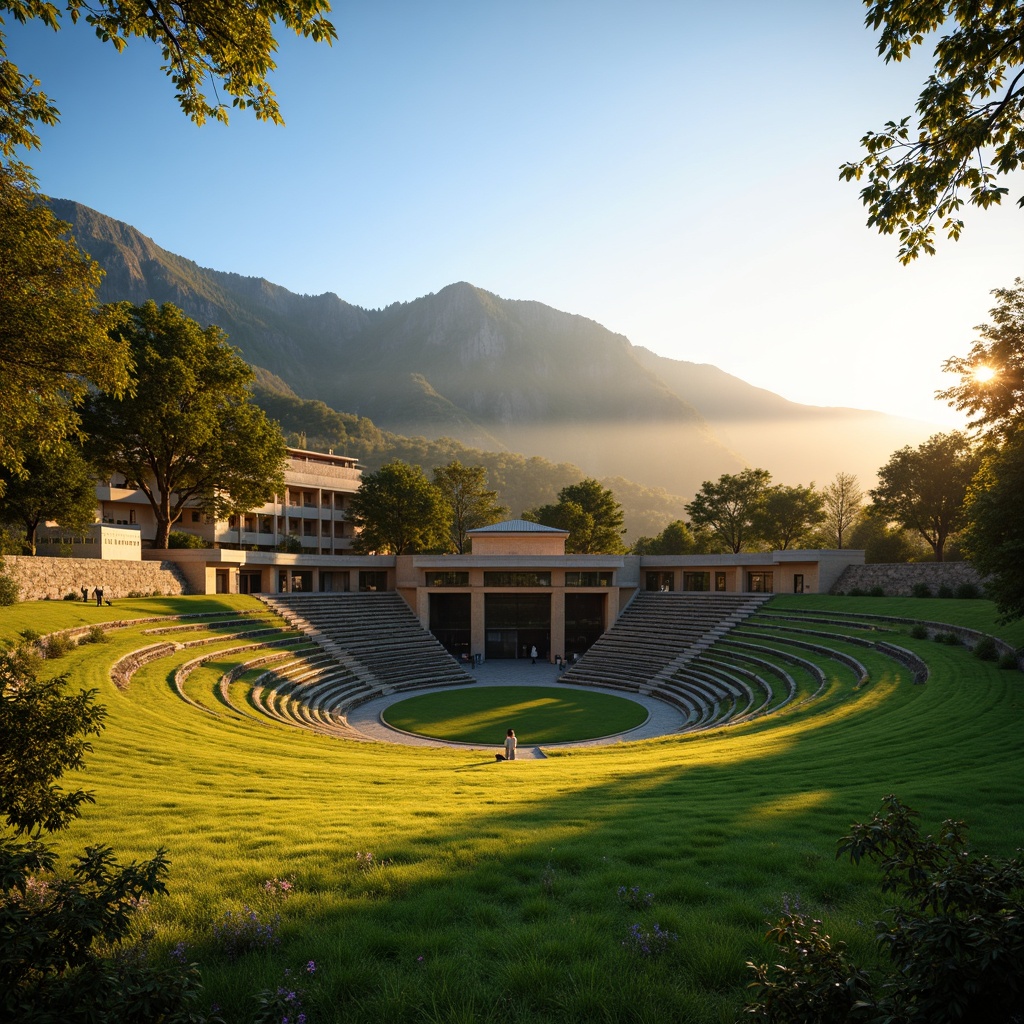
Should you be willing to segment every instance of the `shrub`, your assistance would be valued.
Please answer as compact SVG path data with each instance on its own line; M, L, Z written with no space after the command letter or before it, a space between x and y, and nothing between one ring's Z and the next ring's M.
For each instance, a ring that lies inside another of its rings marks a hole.
M866 593L864 589L859 587L853 587L849 592L849 596L854 597L859 597L866 596Z
M1019 656L1015 651L1014 653L1006 652L999 657L998 668L1005 670L1015 670L1019 668Z
M1024 867L1018 859L1002 861L970 856L963 822L944 821L937 837L922 836L914 820L918 814L890 795L869 823L853 825L850 835L840 840L838 855L848 855L854 865L866 858L880 863L883 892L892 893L897 902L875 926L876 938L888 956L890 969L877 981L849 960L842 943L833 943L816 921L809 924L799 915L787 914L768 934L780 945L782 962L774 966L747 964L754 973L755 1002L748 1006L749 1013L775 1024L836 1024L855 1021L898 1021L904 1024L1005 1024L1019 1020L1024 1004L1024 901Z
M81 600L81 595L77 593L73 592L68 592L63 596L62 600L67 601L76 601L76 602Z
M42 656L47 659L57 659L66 655L77 646L77 641L66 633L59 632L50 634L43 639L40 645Z
M303 550L301 541L297 536L287 535L278 543L277 551L283 553L301 554Z
M931 598L932 594L931 590L927 583L919 582L912 587L912 596L916 598Z
M0 558L0 606L9 606L17 603L19 596L19 588L17 583L8 573L4 571L3 560Z
M978 599L980 596L980 588L974 583L967 582L959 585L956 590L956 597L963 600L972 599Z
M950 599L954 597L954 590L947 584L941 584L938 590L937 596L941 599Z
M911 628L909 632L910 636L916 639L927 639L929 634L927 627L921 623L915 623Z
M168 539L168 547L174 549L204 549L213 547L211 543L198 535L190 533L186 531L170 531Z
M977 641L972 650L973 655L980 660L987 661L997 661L999 657L999 653L997 644L994 638L986 635Z
M949 631L940 631L935 634L934 639L937 643L953 646L957 646L960 642L957 634Z
M99 625L92 625L89 629L79 640L79 644L105 643L109 641L106 631Z
M882 597L886 596L885 591L883 587L879 585L874 585L876 586L871 587L868 593L868 596L875 597Z

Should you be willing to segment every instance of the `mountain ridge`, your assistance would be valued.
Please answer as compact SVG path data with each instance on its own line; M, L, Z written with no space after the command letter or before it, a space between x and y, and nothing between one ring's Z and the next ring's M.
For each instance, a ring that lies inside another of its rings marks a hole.
M782 483L824 481L843 469L869 480L894 449L926 437L926 425L867 411L798 405L711 366L660 356L584 316L559 311L534 300L506 299L463 281L421 297L375 310L362 309L329 292L314 296L294 293L265 279L209 269L166 250L134 228L69 200L52 200L53 212L70 224L77 243L106 269L100 300L172 302L201 323L218 323L248 362L280 380L298 396L371 420L380 429L409 437L448 438L481 450L529 452L558 463L574 463L594 477L624 477L677 494L692 494L702 482L751 464L765 467Z

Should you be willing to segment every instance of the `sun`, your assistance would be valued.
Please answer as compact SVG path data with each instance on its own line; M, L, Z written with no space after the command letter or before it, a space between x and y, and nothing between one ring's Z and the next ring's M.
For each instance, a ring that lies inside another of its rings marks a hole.
M986 365L980 365L973 370L973 376L975 381L980 384L986 384L993 380L998 375L998 371L993 367Z

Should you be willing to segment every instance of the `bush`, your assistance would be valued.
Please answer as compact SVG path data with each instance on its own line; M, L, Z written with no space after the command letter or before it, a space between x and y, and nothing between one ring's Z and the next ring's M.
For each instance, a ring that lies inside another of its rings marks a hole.
M879 585L874 585L876 586L871 587L868 593L868 596L875 597L885 597L885 591L883 587Z
M81 594L73 592L68 592L63 596L62 600L67 602L72 601L76 602L81 600Z
M848 596L855 597L861 597L866 596L866 591L862 588L858 587L854 587L848 592Z
M19 596L19 590L18 585L12 577L4 571L3 560L0 558L0 606L9 606L17 603Z
M79 639L79 644L105 643L109 641L106 631L99 625L94 625L89 628L88 632Z
M42 656L47 659L57 659L66 655L77 646L77 641L66 633L59 632L50 634L43 639L40 645Z
M941 599L950 599L954 597L954 591L948 584L942 584L938 590L937 596Z
M920 623L915 623L911 628L909 632L910 636L916 639L927 639L929 634L927 627Z
M198 535L183 531L170 531L168 539L168 547L172 549L207 549L212 547L211 543Z
M1019 654L1006 652L999 657L998 668L1005 670L1015 670L1019 668Z
M955 633L948 631L940 631L935 634L934 639L937 643L944 644L950 646L956 646L960 643L959 638Z
M956 597L963 600L978 599L981 595L980 589L976 584L967 582L959 585L956 590Z
M914 819L918 815L893 796L887 796L881 813L865 824L854 824L850 835L840 841L838 855L847 854L854 865L866 858L881 864L882 891L893 894L897 902L874 927L879 946L889 955L889 970L876 980L849 960L842 944L833 942L816 921L809 924L798 914L787 914L769 934L781 948L781 962L773 966L748 964L754 975L755 1001L746 1008L753 1016L778 1024L843 1024L855 1021L898 1021L902 1024L1009 1024L1020 1020L1024 1004L1024 901L1024 867L1018 859L1002 861L970 856L963 822L944 821L936 839L921 836Z
M277 552L286 553L301 554L303 550L301 541L297 536L287 535L278 543Z
M927 583L919 582L912 587L912 596L916 598L931 598L932 594L931 590Z
M996 640L992 637L986 635L977 641L972 650L973 655L980 660L987 661L997 661L999 657L999 652Z

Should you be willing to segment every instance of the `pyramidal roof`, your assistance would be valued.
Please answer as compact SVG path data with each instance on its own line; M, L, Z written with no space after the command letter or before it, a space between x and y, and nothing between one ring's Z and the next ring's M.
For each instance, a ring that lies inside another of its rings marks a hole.
M561 534L567 535L568 531L521 519L511 519L476 529L467 531L469 534L488 533L538 533Z

